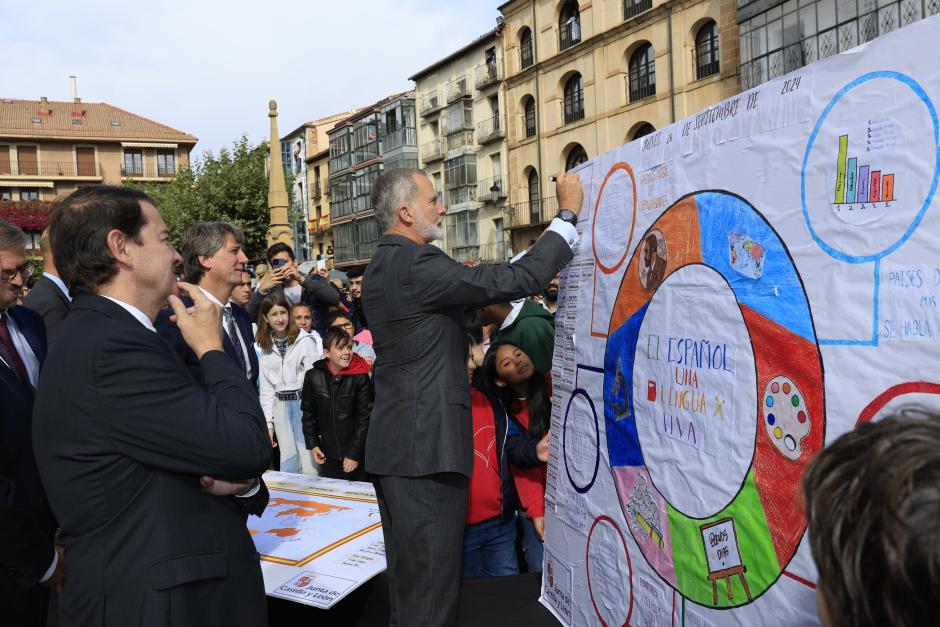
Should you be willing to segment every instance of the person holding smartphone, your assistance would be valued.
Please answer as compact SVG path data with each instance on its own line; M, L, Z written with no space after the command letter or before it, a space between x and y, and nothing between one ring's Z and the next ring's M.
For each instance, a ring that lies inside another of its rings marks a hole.
M260 280L247 306L247 312L253 321L257 323L261 303L264 297L274 292L282 292L290 306L302 301L311 306L316 313L340 304L341 298L338 291L321 278L312 274L305 278L297 267L293 250L289 245L278 242L267 249L266 254L269 269Z

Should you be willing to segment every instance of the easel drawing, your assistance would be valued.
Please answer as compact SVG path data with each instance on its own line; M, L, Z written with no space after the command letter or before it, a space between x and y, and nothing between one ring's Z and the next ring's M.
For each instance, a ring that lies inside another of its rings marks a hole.
M718 606L718 581L724 579L726 583L727 596L729 600L734 599L731 584L733 575L738 576L749 600L753 600L745 575L747 569L741 561L733 518L725 518L702 526L701 530L709 571L707 578L713 585L713 605Z

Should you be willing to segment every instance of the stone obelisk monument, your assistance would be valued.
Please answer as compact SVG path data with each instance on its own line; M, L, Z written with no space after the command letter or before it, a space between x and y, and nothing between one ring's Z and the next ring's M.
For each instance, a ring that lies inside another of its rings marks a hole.
M269 217L270 221L267 238L268 246L281 241L293 247L292 231L288 219L289 199L286 188L277 122L277 103L272 99L269 103L270 130L269 159L270 168L269 175L269 192L268 197Z

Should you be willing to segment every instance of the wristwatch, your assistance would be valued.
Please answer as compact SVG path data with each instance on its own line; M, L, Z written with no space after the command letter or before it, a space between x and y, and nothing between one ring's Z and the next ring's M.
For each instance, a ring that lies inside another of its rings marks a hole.
M578 217L576 213L568 209L560 209L556 216L558 218L572 225L572 226L576 226L578 221Z

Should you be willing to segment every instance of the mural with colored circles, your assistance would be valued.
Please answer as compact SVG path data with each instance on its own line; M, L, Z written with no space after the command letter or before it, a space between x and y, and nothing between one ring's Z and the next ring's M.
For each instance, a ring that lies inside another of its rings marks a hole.
M940 411L940 300L940 69L921 53L935 44L939 15L879 37L860 48L777 77L697 112L676 112L681 119L637 140L594 157L575 169L585 187L573 260L561 271L552 377L552 442L547 468L545 561L555 575L543 584L542 601L564 625L640 625L653 627L798 626L819 624L815 603L817 582L801 491L801 477L813 458L844 433L914 403ZM625 115L643 115L641 105Z

